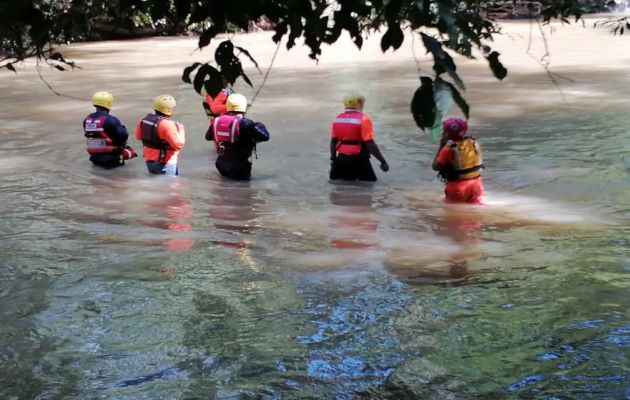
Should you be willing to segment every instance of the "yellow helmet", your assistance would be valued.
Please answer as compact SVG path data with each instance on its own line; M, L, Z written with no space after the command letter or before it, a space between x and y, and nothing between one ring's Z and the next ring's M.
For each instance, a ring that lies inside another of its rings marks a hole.
M153 101L152 104L153 109L160 112L170 117L173 113L173 111L176 106L176 102L174 98L167 94L157 96Z
M96 91L92 96L92 104L95 106L99 106L105 108L109 110L112 108L114 98L109 92L105 91Z
M358 109L362 109L365 102L365 98L363 95L355 94L348 94L350 95L346 95L343 99L343 103L346 109L347 108Z
M226 104L227 111L246 112L247 108L247 100L245 96L241 94L236 93L229 95L227 99Z

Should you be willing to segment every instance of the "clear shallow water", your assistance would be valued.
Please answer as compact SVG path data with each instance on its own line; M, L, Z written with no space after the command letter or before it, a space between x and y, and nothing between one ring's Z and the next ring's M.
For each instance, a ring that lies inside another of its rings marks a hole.
M178 118L186 124L189 140L182 157L180 179L151 178L137 159L118 171L104 172L89 165L78 126L89 105L49 96L46 102L31 99L28 85L44 90L24 71L13 81L0 81L13 100L3 111L0 222L0 397L12 399L247 399L254 398L495 399L624 399L630 396L629 232L630 202L628 113L622 106L560 107L528 117L473 121L473 131L486 149L488 205L482 207L446 206L440 201L442 188L429 167L436 147L417 132L406 110L416 79L414 70L395 65L365 65L361 72L343 66L303 71L278 69L250 114L268 124L273 140L260 146L252 183L222 182L212 166L211 146L202 140L206 121L192 89L173 78L166 83L179 100ZM377 139L393 169L374 185L334 185L327 182L327 126L339 108L328 100L358 83L363 87L378 134ZM132 59L126 63L130 73L111 84L120 104L117 114L129 127L143 114L155 81L138 82ZM92 84L94 70L55 78L76 94Z

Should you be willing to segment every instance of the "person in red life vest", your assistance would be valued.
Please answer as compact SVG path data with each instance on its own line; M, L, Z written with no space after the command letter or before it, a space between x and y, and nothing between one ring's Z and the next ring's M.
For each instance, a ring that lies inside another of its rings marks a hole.
M216 150L218 155L215 165L220 174L225 177L236 180L251 180L251 170L252 166L251 157L256 148L257 143L269 140L270 135L264 124L244 117L247 107L247 98L240 94L231 94L226 101L227 113L215 118L205 137L209 141L214 141Z
M105 91L96 91L92 97L92 103L96 108L95 112L88 115L83 121L83 128L87 146L87 151L90 155L90 160L93 164L106 169L111 169L124 165L124 161L136 157L136 153L131 147L127 145L128 133L126 127L115 117L109 114L112 107L114 98L111 94Z
M143 155L149 172L155 174L161 174L171 176L178 176L178 156L185 143L185 132L182 124L171 119L176 103L175 99L171 96L166 94L157 96L153 101L152 105L155 112L152 114L148 114L137 123L135 129L135 138L143 142Z
M339 114L332 123L330 148L331 160L330 180L348 180L376 181L377 179L370 162L370 155L374 156L380 163L380 167L385 173L390 169L373 137L371 118L362 112L365 101L364 95L347 95L343 100L345 111Z
M481 204L483 200L484 190L481 173L483 167L482 150L480 145L475 138L467 135L468 126L465 120L458 118L450 118L443 121L443 131L439 149L433 162L432 167L446 183L445 188L445 200L450 203L464 203Z

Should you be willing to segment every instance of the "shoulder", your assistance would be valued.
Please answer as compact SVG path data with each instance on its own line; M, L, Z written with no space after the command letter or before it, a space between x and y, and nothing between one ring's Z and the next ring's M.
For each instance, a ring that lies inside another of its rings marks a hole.
M107 115L106 120L107 123L116 124L116 125L121 124L120 120L116 117L110 114L111 115Z

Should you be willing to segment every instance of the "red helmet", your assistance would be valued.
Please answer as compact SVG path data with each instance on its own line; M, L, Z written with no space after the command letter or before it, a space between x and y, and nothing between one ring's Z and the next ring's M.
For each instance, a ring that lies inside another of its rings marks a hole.
M450 138L455 139L463 137L466 133L468 128L467 122L460 118L448 118L442 122L443 131L449 139Z

